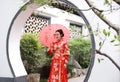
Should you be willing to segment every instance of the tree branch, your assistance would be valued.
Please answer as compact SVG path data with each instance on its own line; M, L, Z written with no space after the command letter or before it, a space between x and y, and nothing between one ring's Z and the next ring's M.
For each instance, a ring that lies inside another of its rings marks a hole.
M119 71L120 71L120 67L119 66L111 57L106 54L101 52L102 51L96 50L96 54L97 53L100 55L102 55L106 57L116 66Z
M90 0L85 0L90 7L92 7L93 12L102 20L108 25L116 31L118 35L120 34L119 29L120 27L114 24L105 17L102 15L103 10L100 10L94 6Z
M100 10L94 7L91 7L87 9L79 9L77 10L83 11L87 11L92 9L93 8L94 8L99 11L102 12L106 12L111 11L111 9L105 10ZM115 11L120 9L120 7L116 8L112 8L112 12L114 9Z
M103 12L106 12L115 10L115 11L120 9L120 7L116 8L112 8L112 10L108 9L110 10L103 10Z
M120 5L120 0L112 0L115 2Z

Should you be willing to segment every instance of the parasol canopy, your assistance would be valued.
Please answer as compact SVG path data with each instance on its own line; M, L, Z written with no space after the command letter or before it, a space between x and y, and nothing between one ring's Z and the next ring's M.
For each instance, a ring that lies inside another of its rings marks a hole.
M70 31L64 26L60 24L51 24L49 25L48 25L42 28L41 32L40 30L39 38L43 45L48 46L46 47L50 47L50 44L55 41L56 41L55 37L54 36L55 32L57 31L55 30L62 29L64 34L63 40L68 41L70 37Z

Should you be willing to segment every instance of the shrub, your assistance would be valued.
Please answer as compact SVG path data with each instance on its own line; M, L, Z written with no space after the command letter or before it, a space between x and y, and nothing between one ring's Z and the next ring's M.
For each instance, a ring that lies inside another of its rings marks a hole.
M74 57L74 59L78 61L78 62L82 67L83 68L87 68L89 64L91 55L91 41L89 39L81 38L73 38L75 39L71 39L69 43L70 52L73 57Z
M46 55L45 51L46 49L45 48L40 42L38 38L35 34L27 33L23 35L20 41L20 46L21 56L23 61L27 61L28 68L26 67L27 72L30 73L36 72L38 68L42 65L46 64L47 62L48 60L49 62L49 58L47 57L46 57L45 53Z

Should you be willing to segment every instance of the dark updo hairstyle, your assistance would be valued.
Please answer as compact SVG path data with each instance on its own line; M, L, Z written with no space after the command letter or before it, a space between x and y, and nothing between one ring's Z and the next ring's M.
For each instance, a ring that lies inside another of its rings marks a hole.
M63 36L64 38L64 34L62 29L58 29L58 30L55 31L58 32L59 32L62 38Z

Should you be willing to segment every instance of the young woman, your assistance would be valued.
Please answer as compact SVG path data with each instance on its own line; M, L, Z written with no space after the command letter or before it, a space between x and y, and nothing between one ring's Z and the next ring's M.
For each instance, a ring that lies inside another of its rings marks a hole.
M53 54L51 66L50 74L48 80L48 82L68 82L67 69L68 58L70 54L66 40L65 42L63 38L64 37L64 33L63 33L62 29L58 29L55 33L54 35L57 40L58 41L53 42L48 50L48 53L52 53Z

